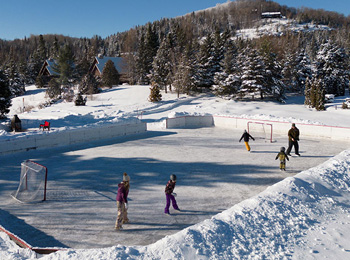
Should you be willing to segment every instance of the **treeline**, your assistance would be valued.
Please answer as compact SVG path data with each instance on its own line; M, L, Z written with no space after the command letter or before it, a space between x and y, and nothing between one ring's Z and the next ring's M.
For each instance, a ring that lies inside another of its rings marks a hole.
M43 35L9 41L0 40L0 69L10 87L12 96L23 94L25 84L33 84L44 61L49 58L58 58L60 51L68 46L74 55L73 59L80 71L72 73L82 80L94 56L101 54L105 56L123 56L127 64L128 77L131 84L153 84L160 88L175 90L179 93L188 93L198 91L213 91L217 94L240 98L253 97L259 92L259 98L275 98L282 101L286 90L303 92L307 82L312 82L313 71L318 65L318 56L324 44L328 43L335 47L337 52L344 53L344 68L341 74L346 75L349 67L347 56L350 49L350 18L334 12L304 8L299 9L282 6L275 2L263 0L236 0L209 9L191 13L177 18L163 19L116 34L103 39L98 36L91 38L73 38L60 35ZM258 27L261 23L261 12L280 12L289 19L294 19L299 22L311 22L315 24L326 24L334 29L311 32L292 32L284 29L282 36L266 36L258 39L246 40L235 37L237 30ZM344 92L341 87L333 94L340 95ZM292 71L297 66L305 66L298 72ZM326 89L326 92L334 92L336 88ZM248 76L247 71L254 71ZM322 75L316 75L322 80Z

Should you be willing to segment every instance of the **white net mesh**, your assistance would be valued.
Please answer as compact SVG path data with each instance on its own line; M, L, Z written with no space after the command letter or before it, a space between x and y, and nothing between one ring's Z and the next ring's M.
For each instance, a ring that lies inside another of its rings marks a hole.
M248 130L249 133L256 139L262 139L267 142L272 142L272 125L268 123L254 122L248 122L247 126Z
M21 164L21 173L19 186L16 192L11 195L16 199L22 202L37 202L42 201L46 199L46 189L47 169L46 167L32 161L28 160Z

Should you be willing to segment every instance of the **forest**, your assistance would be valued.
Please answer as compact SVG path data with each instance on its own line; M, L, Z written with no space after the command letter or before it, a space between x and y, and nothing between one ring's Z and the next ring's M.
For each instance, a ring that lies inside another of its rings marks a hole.
M40 87L45 86L38 74L45 60L50 59L56 60L59 77L49 82L47 92L52 100L71 97L62 93L70 93L73 85L79 85L80 94L96 93L107 80L97 79L88 74L89 68L95 56L99 55L124 58L129 84L143 84L152 86L159 97L159 90L174 91L178 93L194 94L198 92L211 92L222 97L236 99L245 99L276 100L284 103L286 93L293 92L305 94L305 104L318 110L324 110L325 94L344 95L349 86L350 18L338 13L320 9L294 8L280 5L274 1L260 0L237 0L175 18L165 18L132 28L124 32L119 32L104 39L97 35L91 38L76 38L60 35L32 35L27 38L9 41L0 39L0 117L5 117L11 102L11 97L22 95L25 91L25 85L34 84ZM304 24L305 30L297 31L289 30L288 26L281 27L278 35L271 34L251 39L236 36L239 30L250 28L258 28L268 22L260 16L264 12L280 12L284 18L299 24ZM308 30L308 23L318 26L326 25L328 29Z

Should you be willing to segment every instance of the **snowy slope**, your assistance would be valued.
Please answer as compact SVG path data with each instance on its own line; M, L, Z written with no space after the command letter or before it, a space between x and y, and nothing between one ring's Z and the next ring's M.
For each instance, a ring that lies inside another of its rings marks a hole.
M321 165L278 183L257 196L242 202L208 220L204 221L165 238L149 246L127 246L119 245L104 249L75 250L62 251L45 256L41 259L215 259L318 259L323 258L350 259L350 215L349 208L350 174L350 150L347 150ZM345 97L340 97L323 112L317 112L302 105L303 101L301 97L290 97L286 104L254 101L238 102L225 100L209 95L194 97L181 96L178 100L175 94L163 94L163 102L154 104L147 101L149 90L147 86L120 86L97 95L87 102L87 107L76 107L71 103L61 103L42 109L35 108L44 98L43 92L30 86L28 95L13 100L10 117L17 113L28 130L25 134L37 134L39 121L48 120L53 121L53 131L58 131L72 127L77 128L97 124L101 124L136 116L148 122L155 122L170 115L193 114L208 114L230 115L290 122L302 122L340 126L350 126L348 110L336 109L335 105L340 105ZM32 252L19 248L4 234L0 232L0 259L31 259L35 257ZM14 133L1 131L1 138L13 138ZM34 106L33 111L21 113L23 102L25 107Z

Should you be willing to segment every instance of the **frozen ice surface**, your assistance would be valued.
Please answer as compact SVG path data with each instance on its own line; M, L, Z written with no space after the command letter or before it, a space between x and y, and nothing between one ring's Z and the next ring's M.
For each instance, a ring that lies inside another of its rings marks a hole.
M270 143L260 139L250 142L253 151L249 154L245 149L243 141L238 143L242 131L213 127L188 129L170 129L162 131L150 131L144 134L93 142L86 144L7 155L0 158L0 164L6 174L0 181L0 216L5 219L9 229L33 246L44 247L100 248L118 245L147 245L155 242L164 237L175 233L189 226L200 222L246 199L254 196L273 184L283 179L320 164L347 148L349 144L327 140L301 139L300 144L301 157L291 157L286 172L279 172L279 162L274 159L281 146L287 146L287 136L274 136L276 142ZM17 188L21 161L31 159L48 167L48 193L46 202L34 204L23 204L13 201L9 194ZM115 200L118 182L122 180L122 172L127 172L131 178L131 187L129 197L129 214L130 224L124 225L124 231L115 232L114 227L117 212ZM178 203L182 211L177 213L171 208L171 216L164 216L165 197L164 188L171 174L176 174L178 178L176 189Z

